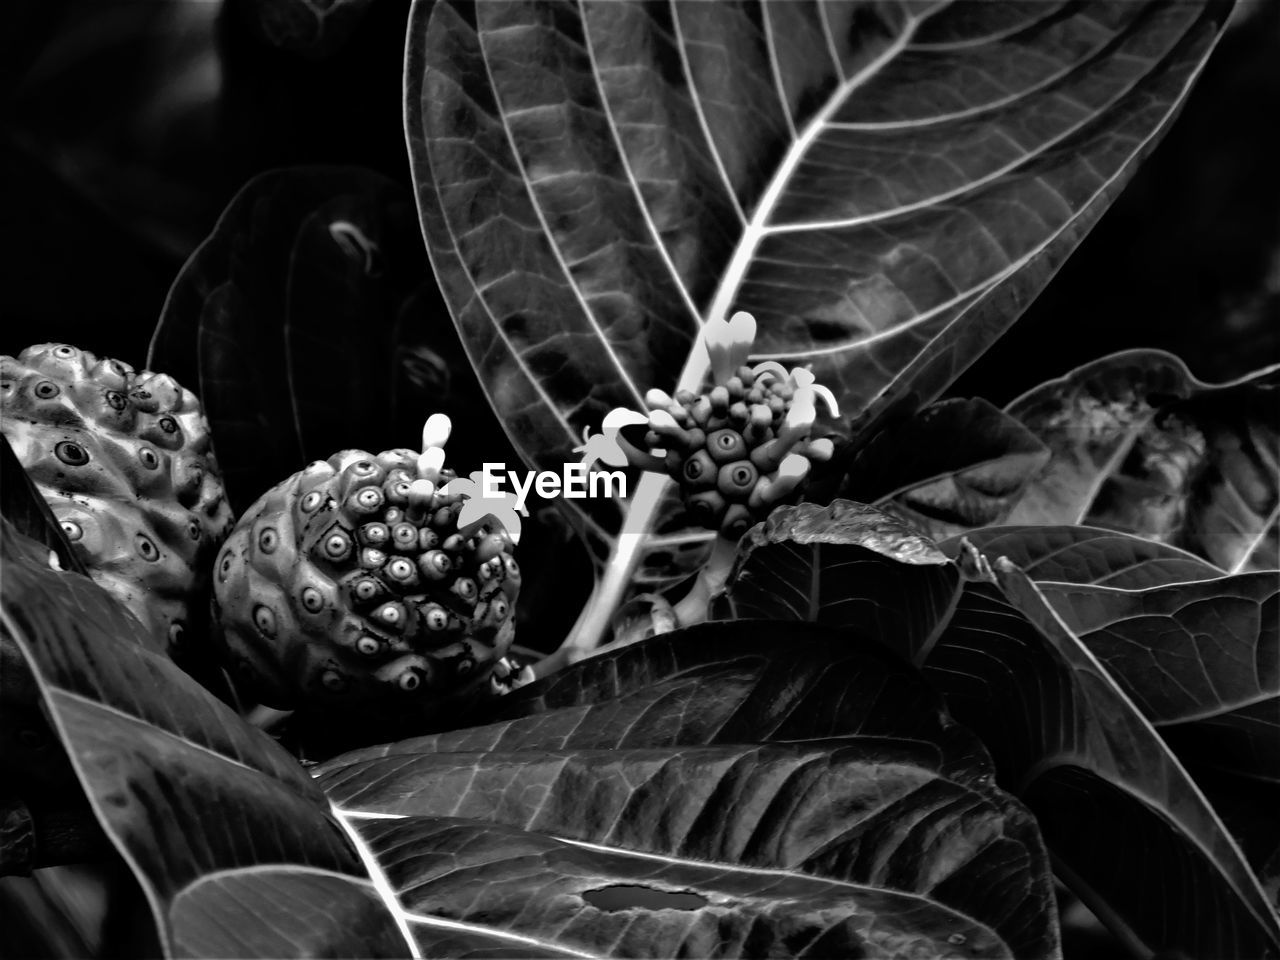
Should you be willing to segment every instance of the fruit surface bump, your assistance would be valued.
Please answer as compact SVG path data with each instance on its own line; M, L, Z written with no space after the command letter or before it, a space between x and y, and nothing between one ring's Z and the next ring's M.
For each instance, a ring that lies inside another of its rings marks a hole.
M202 632L213 557L234 520L214 457L209 429L196 396L167 375L143 370L60 343L31 345L17 357L0 356L0 427L93 579L114 595L147 627L156 650L173 654Z
M521 580L510 539L492 518L458 529L462 498L441 489L455 476L412 449L400 448L376 454L350 449L309 465L263 495L243 516L219 554L215 568L215 609L226 657L238 680L269 706L284 708L340 703L409 702L447 703L485 685L495 664L507 653L514 637L514 608Z

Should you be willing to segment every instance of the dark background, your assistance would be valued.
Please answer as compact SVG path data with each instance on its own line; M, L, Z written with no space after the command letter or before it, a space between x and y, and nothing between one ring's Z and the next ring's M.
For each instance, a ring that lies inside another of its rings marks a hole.
M239 187L257 171L297 163L359 164L409 182L401 124L401 55L408 0L374 0L344 46L328 59L316 60L270 46L254 28L254 0L230 0L221 11L215 0L6 0L0 22L5 112L1 142L3 237L0 352L15 353L31 342L63 340L140 365L172 277ZM1098 226L1014 329L957 383L954 392L1005 401L1036 383L1104 353L1135 346L1161 347L1182 355L1196 374L1211 381L1233 377L1280 358L1280 103L1280 1L1247 0L1171 131Z

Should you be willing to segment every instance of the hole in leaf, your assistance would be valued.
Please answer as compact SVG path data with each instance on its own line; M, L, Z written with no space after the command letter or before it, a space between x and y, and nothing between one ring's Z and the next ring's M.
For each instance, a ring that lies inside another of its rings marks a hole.
M668 909L685 910L696 910L709 905L708 899L698 894L686 891L682 892L665 891L641 885L613 885L584 892L581 898L598 909L612 911L635 909L658 910Z

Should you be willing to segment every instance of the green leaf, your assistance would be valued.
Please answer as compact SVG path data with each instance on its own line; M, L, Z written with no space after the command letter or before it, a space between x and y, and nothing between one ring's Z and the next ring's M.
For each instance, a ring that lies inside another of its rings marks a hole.
M965 540L982 553L993 559L1004 555L1036 582L1050 581L1136 590L1167 584L1220 578L1224 572L1200 558L1176 547L1124 533L1085 526L996 526L978 529L940 543L938 548L949 556L956 556Z
M318 789L302 768L267 736L245 722L166 659L143 649L142 627L107 593L83 576L56 572L21 555L11 530L6 528L0 621L7 641L16 644L37 678L40 694L103 830L134 871L151 905L163 953L205 956L313 956L325 949L343 955L406 956L404 943Z
M1003 521L1010 524L1085 524L1123 531L1178 546L1231 573L1277 568L1280 558L1280 366L1268 368L1233 383L1209 386L1195 379L1180 360L1159 350L1134 350L1103 358L1029 391L1006 408L1052 449L1052 460Z
M959 570L932 542L876 508L839 499L826 507L807 503L779 508L745 536L715 612L725 618L759 617L816 622L838 627L851 627L917 665L924 660L955 605L962 584Z
M709 365L699 336L706 323L745 308L761 321L755 356L807 364L840 395L845 415L856 414L879 396L913 391L932 400L1004 330L1087 233L1167 126L1213 46L1230 5L1198 2L1055 5L721 3L475 3L418 1L410 14L406 72L406 128L424 235L456 324L511 440L531 465L556 470L611 406L637 406L647 388L699 388ZM644 486L624 529L646 533L658 498ZM607 535L618 523L603 507L594 519ZM634 565L634 545L623 544L614 562Z
M1023 809L990 785L991 773L982 746L948 719L919 675L872 645L852 643L848 634L794 622L706 623L591 658L509 696L495 723L362 750L329 761L316 769L319 782L381 870L399 916L410 926L424 955L613 956L857 956L952 955L1037 957L1058 955L1056 917L1047 870L1034 825Z
M982 738L995 760L1000 782L1033 809L1054 860L1055 871L1138 955L1177 950L1188 956L1264 956L1280 950L1280 923L1267 896L1226 827L1182 765L1106 669L1056 615L1036 586L1006 559L994 564L999 584L969 584L951 622L926 663L924 672L945 695L950 712Z

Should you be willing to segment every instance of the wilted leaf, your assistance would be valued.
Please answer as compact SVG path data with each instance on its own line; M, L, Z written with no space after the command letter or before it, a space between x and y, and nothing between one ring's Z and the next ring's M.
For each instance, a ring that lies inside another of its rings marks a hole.
M1193 378L1179 359L1159 351L1137 349L1104 358L1029 391L1006 408L1051 447L1054 456L1037 481L1029 486L1004 523L1088 524L1132 533L1184 548L1230 573L1277 568L1280 559L1280 366L1266 369L1232 384L1206 385Z
M613 956L753 956L1056 956L1057 932L1048 877L1033 825L1018 805L990 787L986 756L969 734L950 722L917 674L871 645L811 625L747 621L694 627L591 658L509 697L496 723L354 752L317 767L318 780L384 872L400 912L426 955Z
M1280 783L1280 646L1280 573L1257 573L1136 590L1125 590L1051 583L1039 584L1043 596L1186 763Z
M912 417L881 431L863 447L849 465L842 494L851 499L875 504L936 539L999 520L1049 458L1049 450L1020 422L983 399L956 399L932 403Z
M315 956L320 942L345 955L406 955L405 946L314 783L294 760L167 660L142 648L141 626L103 590L83 576L55 572L19 556L7 546L12 536L6 529L5 575L1 587L4 634L17 644L36 674L43 700L101 824L146 891L165 953L239 957L254 949L264 956ZM271 877L272 897L261 896L264 867ZM311 903L320 889L332 894L321 910ZM253 896L253 910L242 908L247 896Z
M826 507L805 503L774 510L764 524L752 528L739 544L739 552L716 610L722 618L769 617L778 620L801 620L854 629L917 664L923 661L954 607L961 585L960 572L932 542L873 507L839 499Z
M999 584L969 584L951 622L926 664L925 672L944 693L952 714L982 737L995 759L1000 783L1023 799L1035 814L1055 862L1055 871L1138 955L1164 951L1198 957L1257 957L1280 951L1280 921L1229 832L1183 767L1102 665L1056 615L1030 580L1005 560L995 564Z
M840 394L846 415L856 414L879 395L914 390L931 400L1006 328L1084 236L1161 133L1211 50L1227 8L1211 3L970 4L926 3L418 3L410 13L405 116L427 243L458 328L511 438L530 464L556 469L612 405L637 406L645 388L699 387L708 367L698 337L704 323L746 308L761 321L756 356L807 363ZM646 532L658 498L645 495L625 529ZM635 563L630 544L619 558Z
M478 392L468 398L453 390L442 394L420 375L423 350L443 351L445 369L466 367L451 328L435 326L412 295L427 276L410 195L396 183L370 171L352 168L304 168L269 172L254 178L231 202L208 239L195 252L175 280L153 339L148 362L199 393L211 424L230 499L238 514L270 487L309 462L351 447L379 450L395 446L417 446L425 415L438 411L464 418L483 403ZM401 316L408 302L419 306L409 317Z
M1032 580L1096 585L1128 590L1138 590L1165 584L1214 579L1223 576L1222 571L1200 558L1176 547L1128 534L1086 526L998 526L978 529L940 543L938 548L951 557L958 552L963 539L994 561L1003 555L1024 571Z

